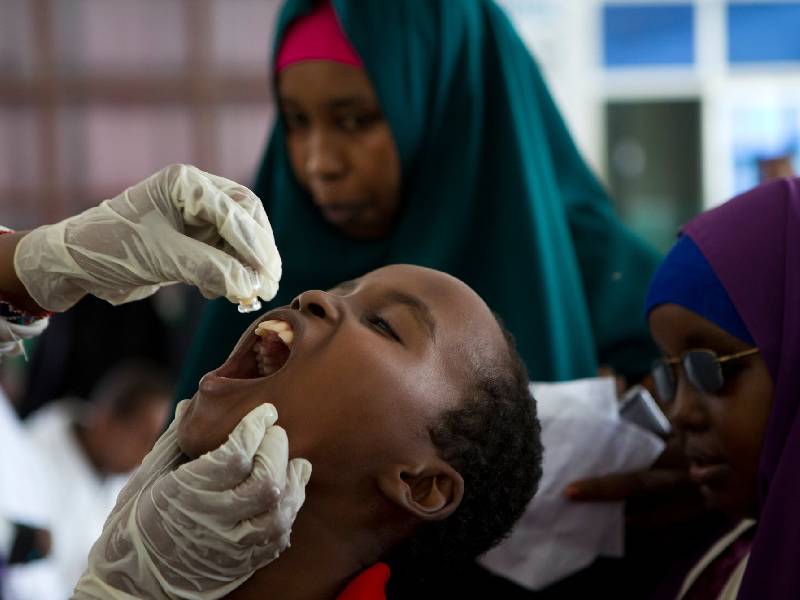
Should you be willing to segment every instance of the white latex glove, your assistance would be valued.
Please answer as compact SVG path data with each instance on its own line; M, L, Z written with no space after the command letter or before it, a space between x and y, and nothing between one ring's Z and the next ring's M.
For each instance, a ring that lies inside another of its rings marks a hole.
M16 356L20 354L24 354L23 340L32 338L40 335L47 326L50 321L46 318L37 320L27 325L15 324L9 322L4 319L0 318L0 359L4 356Z
M178 405L175 419L122 490L99 538L91 550L87 569L75 588L73 599L116 600L127 598L207 600L221 598L240 585L258 569L270 563L288 546L292 523L305 498L305 486L311 474L311 464L303 458L288 459L288 443L285 431L275 424L277 412L271 404L263 404L254 409L241 421L222 446L192 461L180 464L185 459L175 441L179 421L188 401Z
M257 296L269 301L276 294L281 273L281 262L270 225L260 200L247 188L189 165L171 165L115 197L66 220L30 231L18 244L14 260L17 275L37 304L50 311L64 311L88 293L117 305L153 295L161 285L183 281L195 286L208 298L223 296L234 302L251 301Z

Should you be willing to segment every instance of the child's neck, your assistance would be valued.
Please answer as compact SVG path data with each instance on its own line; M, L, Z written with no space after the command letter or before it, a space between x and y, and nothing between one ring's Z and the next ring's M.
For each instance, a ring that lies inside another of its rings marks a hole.
M326 516L324 511L319 513L314 510L314 505L307 499L292 528L291 547L282 553L278 559L258 571L240 587L226 597L230 600L263 600L267 598L280 598L284 600L334 600L352 578L369 565L369 561L364 561L364 545L357 535L345 534L346 527Z

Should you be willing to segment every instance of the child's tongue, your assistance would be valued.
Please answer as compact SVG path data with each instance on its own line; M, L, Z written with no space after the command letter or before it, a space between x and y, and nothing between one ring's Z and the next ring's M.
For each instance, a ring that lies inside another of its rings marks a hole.
M262 339L256 343L254 347L257 357L259 373L262 377L271 375L278 371L287 361L290 353L290 349L280 338L275 331L266 331L257 333Z

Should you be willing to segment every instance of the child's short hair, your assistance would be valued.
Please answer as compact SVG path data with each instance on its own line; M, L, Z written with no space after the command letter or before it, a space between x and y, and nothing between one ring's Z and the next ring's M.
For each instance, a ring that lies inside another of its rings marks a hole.
M508 535L536 492L542 474L542 456L541 431L534 400L530 393L527 371L518 353L512 336L495 315L506 339L508 353L501 364L482 364L477 368L467 396L460 407L447 411L431 429L430 435L441 456L459 472L464 480L464 494L460 505L452 515L444 520L425 524L406 542L388 557L393 573L390 584L406 584L448 565L474 559L488 550Z

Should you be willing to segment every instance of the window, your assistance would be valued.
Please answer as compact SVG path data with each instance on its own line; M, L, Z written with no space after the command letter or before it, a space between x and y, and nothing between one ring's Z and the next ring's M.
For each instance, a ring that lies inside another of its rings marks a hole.
M603 28L604 62L607 67L670 65L691 65L694 61L694 45L693 41L694 21L694 6L687 4L606 4L603 9Z
M728 41L728 59L730 63L779 62L800 61L800 3L751 3L743 4L733 3L728 6L727 13Z

